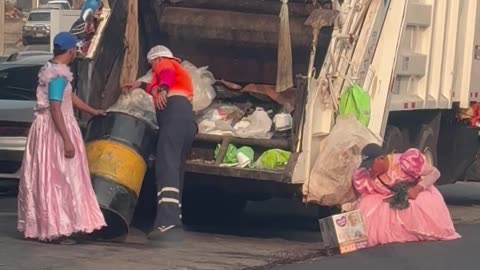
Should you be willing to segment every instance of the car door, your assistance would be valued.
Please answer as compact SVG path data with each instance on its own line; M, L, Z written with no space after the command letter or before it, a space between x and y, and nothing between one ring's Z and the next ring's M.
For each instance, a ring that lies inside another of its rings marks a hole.
M9 179L16 178L20 168L27 137L30 126L33 119L33 111L36 101L36 87L38 79L37 74L42 65L26 65L22 66L10 65L6 68L0 66L0 179Z

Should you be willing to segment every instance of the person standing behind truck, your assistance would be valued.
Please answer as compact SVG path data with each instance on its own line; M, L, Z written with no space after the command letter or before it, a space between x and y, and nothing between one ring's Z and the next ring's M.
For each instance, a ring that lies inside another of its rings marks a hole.
M191 78L188 73L182 66L179 59L173 56L172 52L165 46L155 46L147 53L147 58L152 68L152 79L149 84L137 82L124 86L125 91L141 88L151 95L156 108L159 131L156 153L155 171L157 186L157 211L154 230L149 235L150 240L178 240L180 230L170 230L180 228L182 224L181 219L181 203L185 161L191 149L197 130L192 107L193 93L193 87ZM167 230L173 232L166 235Z
M26 239L34 239L44 242L63 244L75 244L74 240L67 238L75 233L90 233L105 226L106 224L92 187L84 144L80 130L75 117L73 107L93 115L103 115L103 111L93 109L78 98L72 91L72 74L68 66L76 57L76 39L71 33L61 32L54 37L54 57L40 70L37 91L37 103L35 107L35 117L30 129L25 150L20 179L18 199L18 230L24 233Z
M417 149L410 149L401 154L392 154L384 153L382 147L376 144L369 144L363 148L361 153L363 161L359 169L354 174L352 183L360 196L357 207L361 212L365 225L369 246L392 243L419 241L446 240L453 240L461 237L456 232L447 207L442 196L434 185L441 173L434 167L428 164L422 153Z
M86 21L88 16L96 13L98 9L100 9L103 4L102 0L85 0L85 1L82 7L80 15L83 20Z

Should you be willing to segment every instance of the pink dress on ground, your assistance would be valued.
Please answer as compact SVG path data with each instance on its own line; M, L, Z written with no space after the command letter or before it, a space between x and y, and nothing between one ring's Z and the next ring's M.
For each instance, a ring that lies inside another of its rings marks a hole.
M37 92L37 103L35 109L35 116L28 136L20 178L18 201L18 230L24 232L25 238L44 241L53 240L63 236L68 236L78 232L90 233L106 225L92 188L84 144L82 139L82 135L74 115L72 100L72 88L70 83L72 79L72 74L66 65L47 63L40 71ZM67 131L75 147L75 157L71 159L64 158L64 146L62 138L56 129L49 110L48 89L49 80L58 76L63 76L69 81L64 91L61 107Z
M363 217L370 247L381 244L417 241L444 240L453 240L461 237L455 230L449 211L440 192L433 185L440 175L437 169L427 164L422 153L416 149L411 149L402 154L393 154L390 159L390 167L387 173L381 176L383 183L377 178L372 180L368 171L363 168L358 169L353 175L353 183L360 196L357 206ZM424 189L415 200L409 200L410 205L406 210L391 209L389 203L383 200L392 195L392 191L385 185L391 186L401 181L415 182L416 180Z

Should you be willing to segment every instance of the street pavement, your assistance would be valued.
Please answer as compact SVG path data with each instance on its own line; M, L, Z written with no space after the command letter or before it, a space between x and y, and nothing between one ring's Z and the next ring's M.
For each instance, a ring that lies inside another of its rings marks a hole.
M458 225L457 228L462 237L462 239L452 241L415 243L388 245L359 251L351 254L328 257L325 256L297 264L276 267L271 269L278 270L315 270L322 269L349 270L351 269L366 270L459 270L480 269L480 260L479 256L480 246L480 224L473 225Z
M203 270L244 269L263 266L290 258L291 262L313 258L322 247L320 234L311 228L316 228L315 211L287 200L283 200L251 205L246 214L220 223L189 227L185 241L176 245L167 245L161 242L155 243L148 242L139 230L133 229L126 243L85 243L74 246L58 246L23 240L21 234L16 232L16 200L12 197L0 199L0 270L9 269L41 270L74 269L85 270L108 269L164 270L188 269Z
M176 245L148 242L140 231L133 229L126 243L84 243L74 246L58 246L23 240L21 235L16 232L16 201L14 197L0 197L0 270L8 269L45 270L69 269L74 270L118 269L159 270L167 269L216 270L258 270L271 269L280 270L355 269L362 270L387 269L391 270L402 269L422 270L426 269L445 270L479 269L480 231L480 194L480 184L470 183L461 183L441 188L449 205L453 219L463 238L455 241L389 245L360 251L346 255L328 256L322 246L314 209L306 208L299 203L286 200L274 200L262 203L251 203L245 214L220 223L189 227L184 241Z
M314 270L323 269L348 270L353 269L364 270L432 270L457 270L480 269L480 185L476 183L466 183L460 182L455 185L445 186L440 188L448 204L453 219L456 224L456 228L462 236L460 240L437 242L430 242L387 245L358 251L350 254L331 256L320 256L316 258L295 264L278 266L269 269L276 270Z

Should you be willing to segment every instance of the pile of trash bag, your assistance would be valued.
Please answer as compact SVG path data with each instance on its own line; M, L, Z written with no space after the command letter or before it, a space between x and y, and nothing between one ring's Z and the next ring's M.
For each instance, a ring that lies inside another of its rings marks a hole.
M156 118L156 114L154 106L153 101L150 95L146 93L143 89L135 89L126 95L121 95L115 104L114 104L105 111L110 112L119 112L128 114L140 119L144 120L155 129L158 129L158 126Z
M251 147L247 146L243 146L239 148L232 144L229 144L222 162L220 166L225 167L252 168L259 169L272 170L276 170L283 169L287 165L291 155L291 152L280 149L270 149L262 153L258 159L254 161L255 152ZM216 159L220 152L221 146L222 145L218 144L214 152L214 158Z
M204 67L198 68L188 61L184 61L180 64L186 69L190 76L192 80L193 88L193 99L192 103L194 112L200 111L208 107L216 97L216 93L213 86L216 81L213 74L208 71L208 67Z
M382 144L379 138L378 138L353 115L340 115L337 119L335 125L329 134L321 143L318 156L312 168L310 178L303 186L304 203L313 203L326 206L333 206L340 205L354 201L356 198L352 184L352 177L355 170L359 167L361 160L360 156L361 150L364 146L370 143Z
M199 133L215 135L228 135L243 138L248 138L269 139L274 135L271 131L273 122L267 112L263 108L257 107L250 115L245 116L246 112L232 104L215 104L206 110L205 110L198 120Z

